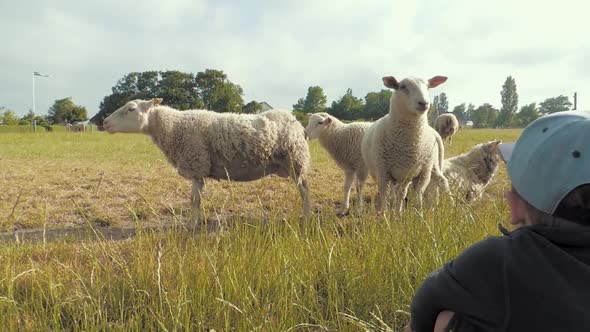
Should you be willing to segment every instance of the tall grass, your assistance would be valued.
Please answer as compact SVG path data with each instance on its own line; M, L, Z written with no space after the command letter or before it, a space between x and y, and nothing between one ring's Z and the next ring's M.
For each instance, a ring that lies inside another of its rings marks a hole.
M290 182L272 178L249 184L222 183L225 187L209 186L226 193L223 197L209 192L207 209L210 215L223 214L221 207L233 211L221 219L221 227L217 232L193 234L181 228L167 231L140 231L138 236L127 241L113 242L97 237L95 241L66 241L31 244L5 244L0 247L0 326L5 330L95 330L242 331L401 330L407 321L409 304L415 289L425 276L471 244L490 235L498 235L497 224L508 218L500 193L509 185L502 170L484 200L473 205L443 201L436 209L417 211L411 207L398 217L385 219L371 209L342 218L334 217L334 202L341 198L342 175L315 142L311 147L314 163L312 189L315 211L312 217L301 220L298 193ZM89 150L88 163L109 165L128 177L140 165L154 166L153 159L161 157L142 136L117 137L98 134L78 136L63 135L49 145L68 146L69 158L31 137L0 135L0 164L7 162L24 167L29 162L75 159ZM165 220L166 215L175 214L172 223L184 220L187 201L171 207L173 212L162 210L162 202L146 194L140 205L127 202L129 211L147 213L157 220ZM494 138L514 139L518 131L466 131L460 133L448 150L450 155L465 150L476 143ZM81 206L85 201L73 199L81 210L81 218L92 234L94 212ZM144 221L136 214L127 214L127 221L139 227ZM111 207L122 204L116 199L98 195L104 204ZM178 176L160 169L157 173L168 181ZM134 186L142 186L142 178L136 178ZM52 203L63 205L58 194ZM1 149L16 143L20 148ZM244 218L242 210L249 210L250 216ZM369 188L368 196L374 194L376 188ZM0 209L0 217L8 212Z
M32 125L20 125L16 126L0 125L0 133L33 133L34 129ZM65 132L66 130L65 126L57 125L53 125L49 127L51 127L53 132ZM41 133L46 131L47 130L43 127L38 125L36 129L38 133Z

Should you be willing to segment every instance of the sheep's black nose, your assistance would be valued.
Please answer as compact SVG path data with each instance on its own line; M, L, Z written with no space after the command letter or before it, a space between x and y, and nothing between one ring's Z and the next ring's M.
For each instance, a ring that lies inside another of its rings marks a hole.
M418 105L422 107L426 107L427 105L427 103L425 102L418 102Z

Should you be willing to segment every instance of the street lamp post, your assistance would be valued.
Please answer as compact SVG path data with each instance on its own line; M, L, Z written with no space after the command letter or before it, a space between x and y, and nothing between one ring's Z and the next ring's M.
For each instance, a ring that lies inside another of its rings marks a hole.
M32 108L33 114L33 131L36 132L36 118L35 120L36 115L36 111L35 85L35 77L37 76L49 78L51 76L35 71L33 73L33 91L32 89L33 95L33 110Z

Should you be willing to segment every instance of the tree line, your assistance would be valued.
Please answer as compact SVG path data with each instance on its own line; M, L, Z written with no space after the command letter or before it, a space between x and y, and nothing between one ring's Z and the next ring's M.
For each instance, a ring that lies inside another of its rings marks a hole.
M52 125L58 125L68 123L74 123L88 120L87 111L85 107L75 104L71 97L67 98L55 100L54 104L48 109L48 114L42 116L34 114L32 110L29 110L29 112L21 118L17 117L16 113L13 111L4 107L0 107L0 124L7 125L30 125L34 124L45 127Z
M130 100L160 97L164 99L166 104L179 110L196 109L207 109L219 112L250 113L258 113L262 108L261 103L254 100L244 105L242 88L229 80L226 74L221 70L207 69L196 74L177 71L155 71L133 72L123 76L111 89L111 93L103 98L99 106L99 112L90 120L98 124L102 124L102 120ZM509 76L504 83L500 92L501 108L496 110L489 102L478 106L464 103L457 105L451 110L464 125L470 122L474 128L524 127L537 118L545 114L569 110L572 106L567 96L549 98L538 104L534 103L518 107L518 96L516 83L513 77ZM328 105L326 94L320 86L310 86L305 97L299 98L292 108L293 112L301 122L306 123L308 113L326 112L344 121L375 120L387 114L392 91L384 89L366 94L364 98L355 96L350 88L340 97ZM87 108L75 104L71 98L57 99L49 109L47 116L37 116L31 111L20 119L13 111L0 107L0 124L11 125L30 125L34 120L39 125L62 124L88 120ZM440 114L449 112L449 104L447 95L442 93L433 97L428 117L431 122Z
M518 108L518 96L516 83L513 77L509 76L503 85L500 94L502 108L496 109L489 103L484 103L476 108L475 105L463 103L455 106L451 111L463 125L469 123L475 128L495 128L524 127L534 120L545 114L570 110L572 105L567 96L561 95L557 97L548 98L539 104L533 103ZM332 102L330 106L327 105L327 98L320 86L312 86L308 88L306 97L300 99L293 106L294 112L303 114L307 113L326 112L342 120L375 120L387 114L389 109L389 101L392 92L388 90L382 90L378 92L370 92L363 98L355 97L350 89L340 98ZM448 97L444 92L433 97L428 116L431 125L438 115L449 112L449 106Z

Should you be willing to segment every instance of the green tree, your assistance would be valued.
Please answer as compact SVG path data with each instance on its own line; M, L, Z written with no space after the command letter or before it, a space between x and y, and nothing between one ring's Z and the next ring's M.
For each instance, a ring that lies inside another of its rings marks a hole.
M429 125L433 127L437 117L438 117L438 113L437 104L433 103L431 103L428 112L427 116ZM435 96L435 99L439 97L437 96Z
M207 69L203 72L195 74L176 71L160 71L132 72L120 79L112 89L112 93L104 97L99 108L99 113L92 119L97 125L101 125L103 119L130 100L139 99L147 99L157 97L163 98L164 104L180 110L205 108L222 112L241 112L243 104L243 91L241 87L229 81L226 75L220 70Z
M186 73L178 71L166 71L164 72L160 72L160 79L155 87L150 88L152 91L144 90L141 91L142 99L150 99L148 98L158 97L163 99L163 103L176 109L181 110L200 108L204 106L201 98L200 98L195 90L197 85L195 81L195 76L191 73ZM147 88L151 85L141 85ZM151 82L147 84L152 84Z
M552 98L548 98L544 101L540 103L539 112L545 114L549 114L558 112L567 111L572 107L572 103L569 100L567 96L560 95L560 96Z
M449 105L448 104L448 100L446 95L444 92L440 94L435 96L432 101L431 105L428 111L428 120L430 125L434 125L436 118L441 114L448 112Z
M326 110L327 98L323 91L322 87L316 86L308 87L308 91L304 102L303 109L303 113L312 113L323 112Z
M307 126L309 119L309 114L304 113L301 111L297 111L293 110L293 114L300 123L305 127Z
M332 115L339 119L344 120L353 120L358 118L362 116L362 112L364 107L364 103L362 98L355 97L352 93L352 89L349 88L345 94L337 101L333 101L331 107L327 108L327 112Z
M393 91L387 89L383 89L379 92L369 92L365 97L365 106L363 112L363 117L368 120L375 120L380 118L388 114L389 110L389 102Z
M30 125L32 124L34 119L35 119L35 116L32 110L29 110L29 112L19 120L19 125Z
M302 98L298 99L297 103L293 105L293 112L299 112L303 113L304 108L305 104L305 98Z
M514 79L512 76L508 76L502 88L501 95L501 101L502 105L499 116L498 116L496 125L500 127L506 127L510 126L512 121L513 115L517 112L518 108L518 96L516 84Z
M46 116L37 116L35 117L36 123L37 125L42 127L46 127L50 125L50 123L47 118Z
M439 96L437 104L438 115L448 112L449 108L449 107L448 99L446 93L442 92Z
M85 107L77 105L73 102L71 97L68 98L60 99L56 100L49 110L48 115L48 120L53 124L73 123L88 120L87 111Z
M488 103L485 103L473 111L471 117L471 121L473 121L473 128L481 128L492 127L496 122L498 114L498 110L494 109L492 105Z
M475 109L475 105L471 103L470 102L467 108L466 115L466 120L468 121L472 120L471 115L472 117L473 112Z
M513 123L515 126L525 127L533 121L540 117L540 114L537 108L536 103L532 103L521 107L520 111L516 114Z
M219 70L207 69L206 71L197 73L196 78L196 87L199 95L203 101L205 108L219 112L229 112L240 113L244 104L242 96L243 96L243 91L241 87L229 81L226 74Z
M254 114L259 113L262 109L262 105L254 100L252 100L252 101L242 107L242 113L249 114Z
M467 104L463 103L462 104L455 106L452 112L457 118L460 123L465 123L467 118L466 113L466 105Z
M19 120L15 113L11 110L2 107L3 111L2 115L0 118L2 120L1 123L5 125L17 125L19 124Z

